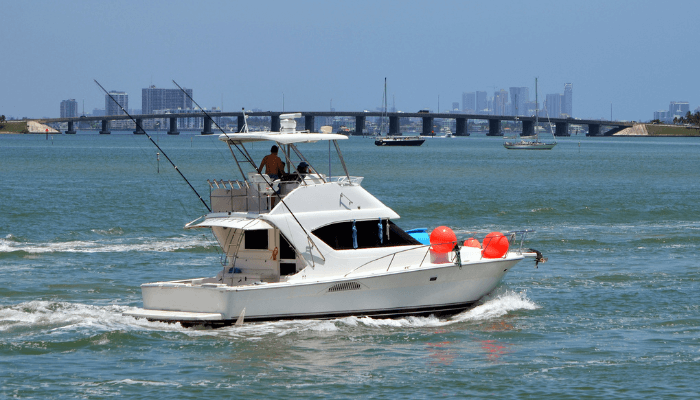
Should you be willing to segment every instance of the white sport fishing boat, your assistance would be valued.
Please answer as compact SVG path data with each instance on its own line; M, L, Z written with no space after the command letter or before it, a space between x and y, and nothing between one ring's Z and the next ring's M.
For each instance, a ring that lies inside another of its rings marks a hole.
M224 133L218 138L229 145L243 179L211 181L211 212L186 225L186 229L204 228L212 230L226 256L226 261L216 276L142 284L143 309L135 309L124 314L156 321L180 322L183 326L203 325L214 327L253 321L306 318L333 318L347 316L393 317L410 315L453 314L465 310L494 289L509 270L527 256L544 262L540 252L521 248L526 231L492 235L482 242L472 239L460 247L450 229L442 226L431 234L431 243L426 244L427 232L423 231L424 237L404 232L393 222L400 217L361 186L362 177L349 176L337 141L349 139L344 135L295 131L295 120L301 114L282 114L280 132L260 132ZM306 175L291 167L289 175L275 181L255 170L245 173L235 154L241 154L255 168L244 144L264 141L275 142L282 151L287 166L294 166L293 158L310 163L296 146L301 143L329 141L334 144L346 175L330 177L311 167Z

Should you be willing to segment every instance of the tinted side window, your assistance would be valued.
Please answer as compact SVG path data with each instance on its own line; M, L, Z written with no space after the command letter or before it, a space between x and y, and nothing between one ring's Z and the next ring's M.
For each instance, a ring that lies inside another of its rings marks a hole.
M397 226L392 221L382 220L382 240L379 235L380 230L379 225L379 220L360 221L356 221L355 225L357 232L357 249L368 248L397 246L408 245L420 245L420 243ZM316 229L312 233L332 248L339 250L353 249L353 240L352 221L346 221L329 225Z
M268 230L246 230L245 233L245 249L249 249L268 250Z
M279 249L280 259L294 259L296 258L296 254L292 246L281 233L280 235L280 247Z

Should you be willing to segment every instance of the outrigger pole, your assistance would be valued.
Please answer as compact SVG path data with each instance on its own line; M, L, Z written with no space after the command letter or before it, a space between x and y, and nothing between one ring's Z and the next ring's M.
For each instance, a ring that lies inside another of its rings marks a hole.
M164 156L170 163L179 174L182 178L189 186L205 207L211 213L211 209L188 180L179 169L162 149L142 127L137 120L132 117L122 106L99 82L94 79L95 82L111 99L136 125L139 130L145 133L148 138Z
M258 169L255 163L246 150L245 152L235 143L233 138L227 134L209 114L179 85L176 81L172 80L175 85L185 94L228 139L227 143L232 143L239 150L246 160L253 168ZM320 250L304 227L300 222L286 203L279 192L273 190L273 192L297 223L307 237L309 241L316 249L323 260L325 261L325 257ZM268 186L272 189L272 183L262 173L260 175ZM245 175L241 172L245 180ZM245 112L243 112L244 117L245 119ZM244 149L246 148L242 145L241 145ZM313 261L313 255L312 257L312 263Z

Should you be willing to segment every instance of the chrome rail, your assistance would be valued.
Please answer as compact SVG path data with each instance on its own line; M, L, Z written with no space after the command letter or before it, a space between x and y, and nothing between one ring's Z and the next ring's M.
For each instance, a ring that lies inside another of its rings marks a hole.
M506 232L506 235L509 239L509 252L511 251L510 248L516 243L518 234L521 234L519 242L518 249L514 252L520 256L523 252L523 245L525 238L528 233L534 233L537 231L530 229L526 229L522 230Z
M422 267L426 257L430 252L432 245L413 245L411 248L405 249L381 256L367 262L350 271L343 276L345 277L368 265L379 261L386 258L391 257L389 264L386 270L387 272L391 268L395 258L397 254L406 252L410 251L414 251L423 248L427 249L426 250L421 261L418 265L418 268ZM445 243L434 244L436 245L445 244Z
M501 258L506 259L509 253L513 252L518 255L523 255L523 243L527 234L536 232L535 230L525 229L526 230L510 231L503 235L508 238L509 245L508 249ZM397 254L405 252L412 251L423 248L427 248L421 261L418 265L418 268L421 268L426 258L430 252L432 245L428 245L418 245L378 257L363 264L345 274L344 277L349 275L370 264L378 262L380 260L390 257L392 257L386 270L389 271L392 266ZM461 257L458 252L450 262L451 264L460 261ZM484 260L483 252L488 246L482 250L480 260ZM459 251L464 246L457 246ZM513 250L514 245L518 245L517 249ZM438 245L447 243L439 243Z

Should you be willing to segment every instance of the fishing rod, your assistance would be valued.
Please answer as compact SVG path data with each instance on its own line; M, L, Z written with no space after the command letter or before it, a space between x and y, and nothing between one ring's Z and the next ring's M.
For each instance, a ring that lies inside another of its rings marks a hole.
M255 163L246 151L242 151L234 141L234 139L226 133L206 111L193 99L191 95L180 86L176 81L172 80L175 85L186 95L225 136L228 139L227 143L231 143L239 150L249 164L250 163L256 170L258 169ZM323 254L304 227L286 203L279 192L273 189L273 192L297 223L307 237L309 241L317 250L322 259L325 261ZM268 186L272 189L273 185L265 175L261 174L260 175ZM245 112L243 112L244 117L245 119Z
M209 212L211 212L211 209L184 175L163 150L142 127L136 119L132 117L112 95L94 78L94 81L110 98L131 120L135 123L138 130L144 132L148 138L164 156L170 163L197 196L202 203Z
M199 108L205 115L231 142L242 155L250 165L257 170L257 167L252 159L244 152L239 148L237 144L233 142L231 138L205 110L194 100L190 94L179 85L176 81L172 80L173 83ZM234 159L243 178L247 185L247 180L241 168L237 158L235 155L229 144L229 148ZM245 119L245 112L243 112L244 116ZM247 121L246 124L247 127Z

